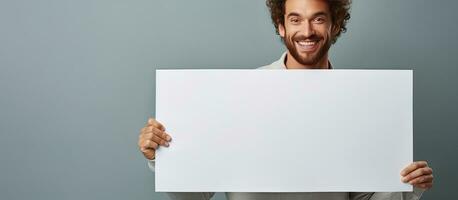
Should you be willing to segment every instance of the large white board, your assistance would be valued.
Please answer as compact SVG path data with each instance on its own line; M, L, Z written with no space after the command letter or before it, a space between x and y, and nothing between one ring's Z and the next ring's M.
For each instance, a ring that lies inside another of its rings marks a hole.
M400 171L412 161L413 138L412 121L412 70L156 70L156 119L165 125L167 131L173 138L169 148L159 148L157 152L155 177L156 183L156 191L201 192L321 192L344 191L411 191L413 187L400 181Z

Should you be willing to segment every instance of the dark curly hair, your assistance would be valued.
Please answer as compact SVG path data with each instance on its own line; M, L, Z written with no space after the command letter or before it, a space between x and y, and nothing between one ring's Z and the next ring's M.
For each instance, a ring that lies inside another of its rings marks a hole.
M350 18L350 14L349 12L351 4L351 0L326 0L328 4L330 9L333 26L337 25L341 28L335 35L332 40L332 44L336 42L338 37L347 30L346 25ZM277 34L279 34L278 29L278 24L282 24L284 27L285 4L286 0L266 0L266 4L269 9L271 15L272 23L274 24Z

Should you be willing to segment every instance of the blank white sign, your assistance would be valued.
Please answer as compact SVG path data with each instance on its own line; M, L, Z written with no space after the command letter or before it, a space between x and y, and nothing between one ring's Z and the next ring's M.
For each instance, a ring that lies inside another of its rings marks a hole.
M413 138L412 127L412 70L156 70L156 119L165 125L167 131L173 139L169 148L159 148L157 152L155 176L156 184L156 191L197 192L344 192L358 191L365 192L400 191L412 191L412 186L400 182L400 171L412 161Z

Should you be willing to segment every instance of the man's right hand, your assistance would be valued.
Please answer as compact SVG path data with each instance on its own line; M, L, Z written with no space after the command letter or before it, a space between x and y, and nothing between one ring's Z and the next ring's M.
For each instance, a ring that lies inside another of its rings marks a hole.
M153 118L149 118L147 123L144 128L141 129L138 142L138 145L145 158L152 160L155 158L155 153L156 149L160 146L168 147L171 140L171 136L166 133L165 132L165 127L160 123L154 119Z

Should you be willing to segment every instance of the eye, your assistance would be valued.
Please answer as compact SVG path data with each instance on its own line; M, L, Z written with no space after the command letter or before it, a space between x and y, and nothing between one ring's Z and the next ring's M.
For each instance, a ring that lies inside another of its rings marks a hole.
M321 24L325 22L327 20L323 17L317 17L312 21L315 23Z
M290 22L294 24L298 24L300 21L300 19L298 18L292 18L291 17Z

